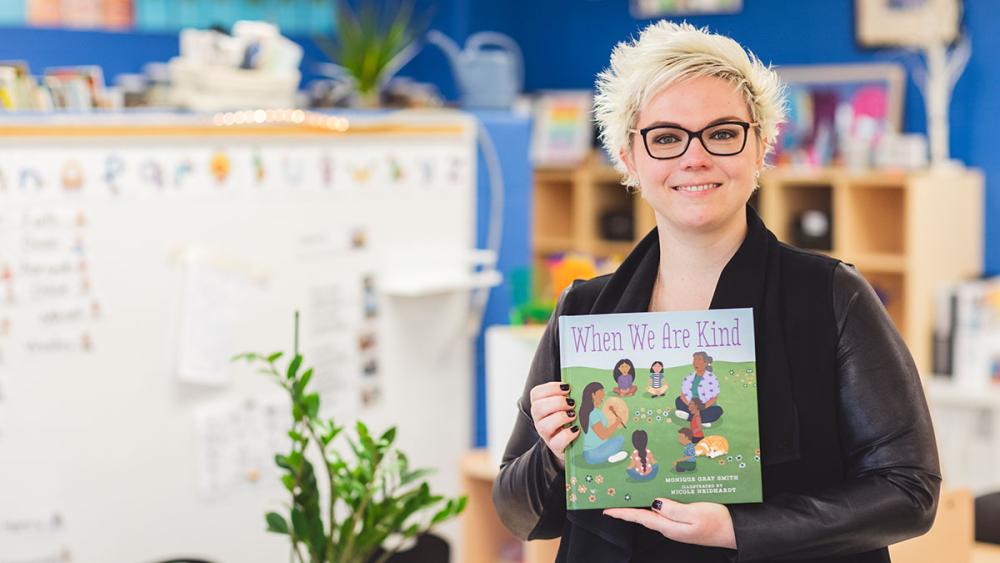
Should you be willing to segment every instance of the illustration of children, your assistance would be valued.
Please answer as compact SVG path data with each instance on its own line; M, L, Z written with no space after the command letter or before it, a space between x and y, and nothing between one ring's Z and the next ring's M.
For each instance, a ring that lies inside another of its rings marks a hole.
M692 434L692 442L696 444L701 441L704 437L701 414L704 409L704 406L700 399L692 398L688 404L689 410L689 423Z
M584 387L582 402L580 407L579 418L583 432L583 457L587 464L596 464L610 462L609 458L619 453L624 442L624 436L615 436L615 431L623 426L622 421L617 419L609 424L608 418L599 407L604 402L605 394L604 386L598 382L591 382ZM626 452L621 451L623 459Z
M627 359L621 359L616 363L612 374L616 381L617 385L613 388L613 392L620 396L633 396L636 392L638 387L634 384L635 378L635 369L633 363Z
M649 385L646 391L652 395L652 397L660 397L664 396L669 386L664 380L663 365L661 361L654 361L650 368Z
M682 472L693 471L696 469L695 446L692 440L693 434L690 428L682 428L678 430L678 437L680 444L684 445L682 457L676 460L673 465L676 472Z
M648 440L648 436L646 432L642 430L635 430L632 435L632 442L635 449L632 451L630 463L626 471L631 478L637 481L646 481L654 479L658 472L658 466L652 452L647 448Z

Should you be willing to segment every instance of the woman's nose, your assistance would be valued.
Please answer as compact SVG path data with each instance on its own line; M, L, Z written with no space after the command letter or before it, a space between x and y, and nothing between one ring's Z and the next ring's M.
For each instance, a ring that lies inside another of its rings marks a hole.
M702 168L711 165L711 156L705 148L700 138L692 138L688 147L684 154L680 157L682 166L686 168Z

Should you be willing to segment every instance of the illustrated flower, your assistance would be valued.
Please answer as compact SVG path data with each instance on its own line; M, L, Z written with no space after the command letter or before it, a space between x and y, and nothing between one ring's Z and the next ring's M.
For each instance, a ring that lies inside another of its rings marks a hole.
M572 476L570 481L572 485L575 485L577 481L577 480L576 476Z
M638 416L634 416L636 417L633 417L633 422L637 422L639 421L639 417Z
M575 503L577 501L577 497L576 494L571 494L569 498L570 502L571 502Z
M616 489L612 487L613 488L608 488L607 493L610 496L615 496L616 492Z
M739 466L740 469L744 469L746 466L746 464L744 463L740 463Z
M587 487L583 486L585 485L580 485L577 490L578 490L578 492L582 494L587 492Z
M567 483L566 486L566 490L567 492L571 491L572 487L571 485Z
M596 484L602 484L604 480L603 475L597 475L595 479Z
M624 499L626 502L631 500L632 497L631 496L629 493L627 493L624 495Z
M720 459L719 462L720 465L725 465L726 461L727 460Z
M640 410L636 410L634 414L636 417L640 416L641 412Z
M652 409L648 409L646 412L647 416L651 416L653 413Z
M756 455L760 455L760 448L756 448L758 449L755 449L755 453Z
M758 462L760 461L760 457L759 455L755 455L753 459L754 459L754 461Z
M585 479L588 483L593 481L593 477L591 475L587 475Z
M648 416L646 420L648 424L653 422L653 418L650 416L649 418Z
M735 457L736 461L742 461L742 455L738 455Z
M733 456L729 455L731 456L727 456L727 461L733 461Z
M733 369L729 370L729 374L732 375L736 374L735 373L735 370L731 370Z
M746 368L746 373L753 373L753 369L751 368Z
M655 418L657 422L661 421L661 418L663 418L659 415L658 414Z
M657 410L656 408L656 412L659 416L659 414L662 414L663 410L658 408Z
M592 503L596 501L596 497L593 494L588 497L589 502L593 502Z

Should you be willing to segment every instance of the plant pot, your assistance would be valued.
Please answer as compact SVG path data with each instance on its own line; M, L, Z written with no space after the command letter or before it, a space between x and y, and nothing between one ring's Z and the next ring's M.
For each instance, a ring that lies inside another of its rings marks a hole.
M395 554L388 559L386 563L450 563L450 546L446 540L434 534L424 534L417 537L416 543L413 547ZM370 558L368 563L375 563L385 553L380 549Z

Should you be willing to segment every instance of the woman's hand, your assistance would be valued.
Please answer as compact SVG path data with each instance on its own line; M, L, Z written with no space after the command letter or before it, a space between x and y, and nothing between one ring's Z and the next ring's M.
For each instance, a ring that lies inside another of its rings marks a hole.
M736 548L735 534L730 513L724 505L704 502L685 504L665 499L656 499L650 509L619 508L603 510L604 515L640 524L663 535L669 539L680 542L711 547Z
M579 434L579 426L574 424L570 429L563 426L576 420L576 416L573 399L568 397L569 385L565 383L555 382L549 382L534 387L530 392L531 408L531 414L536 432L556 457L560 467L565 468L565 450L569 445Z

